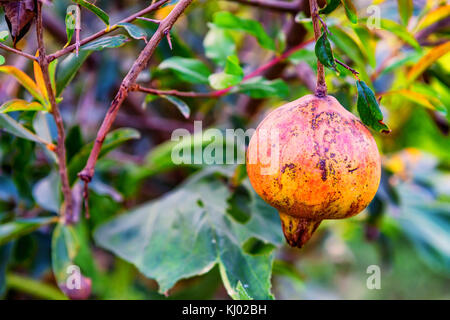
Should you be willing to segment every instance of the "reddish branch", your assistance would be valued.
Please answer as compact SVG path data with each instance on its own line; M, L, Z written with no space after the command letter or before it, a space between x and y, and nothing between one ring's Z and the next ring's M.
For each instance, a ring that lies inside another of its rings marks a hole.
M227 0L230 1L237 2L242 4L254 6L275 11L294 13L297 13L300 6L302 0L295 0L290 2L275 0Z
M156 10L169 1L170 0L161 0L152 4L146 8L122 20L116 24L112 25L110 28L102 30L84 39L80 40L79 45L81 46L93 41L103 36L116 29L120 23L127 23L131 22L144 15ZM71 52L76 49L76 44L72 44L50 55L48 58L50 62L58 58Z
M58 134L56 153L58 160L59 172L65 203L65 210L60 213L65 218L71 217L73 212L73 199L68 177L68 173L66 160L65 137L65 132L63 120L59 110L51 83L48 67L49 67L49 61L46 52L43 37L44 27L43 29L42 12L42 3L38 1L37 4L37 11L36 30L39 56L38 58L38 62L42 72L50 104L51 104L52 112L56 125Z
M327 95L327 88L325 80L325 76L324 67L318 59L317 64L317 83L316 88L315 95L319 97L323 97ZM317 41L321 35L320 24L317 0L309 0L310 6L311 15L313 24L315 39Z
M230 87L225 89L207 92L177 91L179 90L163 90L152 88L147 88L136 84L131 87L131 91L138 91L142 92L161 96L164 95L170 95L182 97L199 98L218 98L230 92L234 87ZM267 70L280 63L288 58L294 53L299 50L303 48L314 41L314 39L310 39L286 51L282 54L273 58L265 64L248 74L243 78L242 83L250 79L261 75Z
M158 28L139 56L122 82L121 86L108 111L96 137L95 143L85 167L78 175L86 184L90 182L94 174L96 162L100 153L103 142L113 123L122 104L127 97L131 89L134 85L139 74L147 66L149 61L161 40L167 36L176 21L190 4L194 0L180 0L167 17L161 21ZM143 13L139 13L136 17L141 16Z
M14 53L22 56L28 59L35 61L37 61L37 58L29 54L19 50L13 48L5 45L1 43L0 44L0 49Z

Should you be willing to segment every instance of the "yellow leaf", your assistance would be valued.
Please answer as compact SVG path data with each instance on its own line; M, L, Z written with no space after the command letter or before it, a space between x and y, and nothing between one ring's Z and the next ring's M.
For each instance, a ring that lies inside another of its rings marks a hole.
M27 101L19 99L14 99L3 104L0 108L0 113L6 113L16 111L45 111L46 109L44 106L37 102L31 102L31 103Z
M37 61L33 61L33 64L35 81L42 95L48 104L49 99L48 97L48 93L46 87L45 82L41 68ZM39 57L39 51L36 52L36 57Z
M37 85L36 84L30 77L20 70L13 66L0 66L0 72L1 72L14 76L16 79L31 95L42 103L45 101Z
M437 60L445 54L450 52L450 40L436 47L431 50L424 56L413 66L409 72L407 77L410 84L413 81L425 70Z
M155 17L158 20L162 20L168 16L171 11L172 11L175 6L175 4L171 5L168 5L160 9L156 12Z
M439 7L429 12L420 20L418 24L417 29L418 30L425 28L433 24L450 16L450 5L444 5L446 6Z
M403 89L399 89L401 90L396 90L384 93L383 96L396 94L400 95L405 98L426 108L433 110L436 110L436 107L431 103L429 99L426 95L409 90Z

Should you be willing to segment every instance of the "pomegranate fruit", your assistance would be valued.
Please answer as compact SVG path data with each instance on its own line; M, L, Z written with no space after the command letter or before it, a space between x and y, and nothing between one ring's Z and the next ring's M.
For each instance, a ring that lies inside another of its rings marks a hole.
M369 131L358 118L341 106L333 96L318 97L314 95L308 95L273 110L260 124L251 139L247 153L247 169L250 182L257 193L267 202L278 210L286 240L291 246L302 247L310 238L323 219L347 219L357 214L367 207L375 195L379 184L381 171L380 157L375 140Z

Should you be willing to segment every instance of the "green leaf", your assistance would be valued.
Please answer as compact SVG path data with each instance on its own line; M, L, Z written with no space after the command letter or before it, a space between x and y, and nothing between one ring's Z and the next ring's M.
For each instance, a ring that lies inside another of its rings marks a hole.
M161 97L167 100L176 106L183 116L187 119L190 117L190 113L191 111L188 105L182 100L174 96L170 96L162 95Z
M5 30L1 31L0 32L0 42L3 42L7 40L9 36L9 32Z
M23 126L18 122L11 117L5 114L0 114L0 128L3 129L9 133L19 137L25 139L42 144L45 146L49 144L50 142L45 141L41 138Z
M78 253L79 249L79 244L77 239L76 234L72 226L67 225L59 223L56 227L53 232L52 239L52 265L53 273L57 281L58 286L61 288L65 286L67 278L70 274L68 271L70 266L73 265L73 261Z
M362 81L358 80L357 83L358 96L357 103L357 108L362 121L366 125L371 127L375 130L379 132L384 132L388 133L390 130L387 125L383 123L383 115L381 111L375 96L372 90Z
M0 225L0 246L5 244L14 239L18 238L22 236L30 233L38 229L43 226L56 222L57 217L48 217L44 218L22 219L13 220L15 221L5 223Z
M85 0L71 0L74 2L87 9L92 12L97 16L108 26L110 25L109 21L109 17L108 14L98 7L91 3Z
M359 66L365 66L365 58L359 46L351 36L341 29L337 27L330 27L330 32L329 37L338 48L347 56Z
M73 79L78 71L89 56L93 51L80 51L77 57L75 53L72 53L65 58L59 65L56 72L56 92L57 96L60 96L62 92Z
M327 0L327 5L323 8L319 10L319 14L328 14L332 12L341 4L341 0Z
M317 41L315 47L315 53L319 61L325 66L337 72L335 60L333 54L330 43L325 32L324 31Z
M421 47L417 41L411 33L403 26L391 20L384 19L380 19L380 27L383 29L392 33L402 40L410 45L418 51L422 51Z
M353 29L363 45L361 49L367 57L368 61L372 68L376 68L376 59L375 55L376 51L376 43L372 40L372 36L369 30L364 26L358 25L354 25Z
M117 35L115 36L106 36L99 39L91 42L81 47L80 50L89 51L100 51L106 48L115 48L123 46L123 45L130 40L124 35Z
M273 255L269 253L254 255L246 253L243 249L244 242L252 237L266 241L275 237L281 240L281 229L276 210L265 204L264 209L259 210L257 202L259 197L250 189L251 199L251 219L245 224L238 223L226 213L227 204L225 200L232 195L226 184L215 177L218 173L229 177L230 173L216 168L209 168L190 178L185 184L161 198L143 205L99 227L94 236L96 243L136 266L143 274L158 281L161 294L168 291L178 280L206 273L218 263L223 282L230 296L236 297L236 290L241 282L247 296L257 299L271 299L270 283ZM239 290L243 296L243 291Z
M423 182L431 183L432 189L425 187L417 176L414 183L402 183L397 188L400 198L400 207L401 213L397 217L406 235L412 242L416 248L421 258L434 269L449 274L450 266L450 250L448 244L450 241L450 222L449 217L450 207L448 203L440 202L433 196L431 190L438 188L430 178ZM432 177L441 176L445 174L434 169L424 174ZM419 168L425 168L429 165L429 161L425 163Z
M275 97L286 98L289 93L289 88L285 82L280 79L272 80L268 80L262 77L257 77L250 79L243 82L238 86L237 90L242 93L246 94L253 98L262 98Z
M34 199L38 205L44 209L57 214L60 210L61 197L60 194L60 179L58 174L54 170L48 176L44 178L37 182L32 191Z
M238 300L253 300L253 299L248 293L244 286L242 284L239 280L232 296L233 299Z
M232 37L231 36L229 31L227 30L215 27L214 24L209 24L210 29L206 35L203 42L206 57L212 60L217 64L224 67L228 56L232 55L236 55L236 46Z
M5 63L5 59L4 56L0 55L0 65L3 65Z
M74 16L72 11L68 11L65 18L66 32L67 37L67 41L64 47L66 47L71 43L75 29L74 26L75 25L74 20L76 19Z
M351 23L356 24L358 21L357 12L352 0L341 0L342 3L345 9L345 12L347 17Z
M17 111L49 111L43 105L37 102L29 102L24 100L18 99L14 99L7 102L0 106L0 113L7 113Z
M239 60L237 56L233 55L228 57L226 63L224 71L219 73L214 74L209 77L209 82L211 87L217 90L219 90L234 86L240 83L244 76L244 72L241 67Z
M139 132L134 129L128 128L121 128L111 132L107 135L100 151L99 158L104 156L108 153L129 140L141 138ZM89 143L91 144L86 145L73 157L69 163L68 169L69 173L69 181L71 185L76 181L78 172L80 172L88 159L92 148L94 143Z
M120 23L116 26L124 28L132 38L139 40L142 40L146 41L147 33L141 28L137 26L130 23Z
M208 77L211 73L207 66L202 62L200 60L188 58L178 57L172 57L165 60L157 67L162 70L168 69L171 70L182 80L191 83L197 83L204 84L208 83Z
M400 17L403 25L407 27L409 20L413 13L414 6L413 4L413 0L397 0L397 4Z
M255 37L260 45L264 48L274 51L276 50L275 42L273 40L265 31L261 24L258 22L250 19L246 19L240 18L236 16L229 12L218 12L214 14L213 21L215 25L221 28L238 31L245 32Z

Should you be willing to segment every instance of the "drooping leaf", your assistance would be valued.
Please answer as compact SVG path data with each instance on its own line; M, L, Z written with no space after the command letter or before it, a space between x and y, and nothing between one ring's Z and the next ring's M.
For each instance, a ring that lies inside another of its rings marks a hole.
M100 158L104 156L108 153L127 141L140 138L139 132L134 129L126 128L122 128L113 131L109 133L106 137L101 150L99 157ZM91 143L86 145L73 157L69 163L68 169L69 173L69 181L72 185L76 181L77 175L82 169L86 162L89 156L93 146L93 143Z
M226 199L230 196L230 192L224 183L214 177L216 170L207 170L191 178L181 187L160 199L146 204L101 226L94 235L97 244L113 252L122 258L134 264L143 274L158 281L160 292L166 292L180 279L206 273L215 265L219 264L222 280L230 296L236 296L239 280L247 296L257 299L272 299L270 280L273 255L269 253L258 255L247 254L243 249L244 242L253 236L264 241L275 234L281 238L279 221L272 223L277 217L274 209L265 204L265 209L270 213L268 217L261 215L262 211L255 210L256 194L252 191L251 219L245 226L233 220L225 211L227 206ZM258 223L254 219L261 219ZM238 290L243 294L243 290Z
M236 54L236 46L233 39L227 30L215 27L213 24L210 24L210 28L209 32L205 36L203 43L205 50L205 55L219 65L223 67L226 63L227 57Z
M345 9L345 12L347 17L351 23L356 24L358 21L357 12L352 0L341 0L342 3Z
M36 15L36 11L35 0L22 0L18 1L9 1L0 3L3 7L5 12L5 19L7 23L13 42L15 48L17 42L21 40L26 34L30 28L33 20Z
M44 79L42 70L38 62L37 61L33 61L33 66L35 82L39 90L41 95L44 99L45 102L48 109L50 109L50 104L47 90ZM39 52L37 52L35 57L39 57Z
M190 83L201 83L203 84L208 83L208 77L211 73L207 66L202 62L200 60L188 58L178 57L172 57L165 60L157 67L162 70L169 69L173 71L181 80L186 81Z
M45 105L45 100L43 96L42 96L38 87L34 81L26 74L20 70L13 66L1 66L0 68L0 72L2 72L10 75L14 77L34 98L38 100L43 104Z
M56 95L60 96L65 87L72 81L78 71L89 56L93 51L83 51L85 50L79 52L78 56L74 53L67 56L59 65L56 72Z
M229 12L218 12L214 15L213 22L217 27L224 28L229 30L233 30L245 32L255 37L260 45L264 48L274 51L276 48L275 43L271 37L267 34L262 26L259 22L249 19L240 18L236 16Z
M332 12L341 4L341 0L327 0L327 5L323 8L319 10L319 14L328 14Z
M333 54L330 43L325 32L324 31L317 41L315 45L315 53L319 61L325 66L337 72L335 60Z
M5 223L0 225L0 246L5 244L10 241L17 238L30 233L38 229L43 226L54 223L59 219L55 217L47 217L45 218L21 219L13 220L15 221Z
M176 106L183 116L187 119L190 117L190 111L191 113L189 106L182 100L177 97L173 96L171 96L163 95L162 98L164 98Z
M44 141L44 140L23 126L18 122L11 117L5 114L0 114L0 128L12 134L21 138L25 139L42 144L45 146L49 145L51 142Z
M98 17L108 26L110 25L109 21L109 17L108 14L101 9L95 5L85 0L71 0L74 2L87 9L92 12Z
M380 24L381 28L392 33L405 42L410 45L418 51L421 51L421 47L417 41L414 37L404 26L397 23L391 20L385 19L380 19Z
M387 92L382 96L389 95L399 95L408 100L414 103L424 107L428 109L438 111L445 115L446 115L447 111L445 107L435 96L428 94L424 94L416 91L404 89L398 89L400 90L395 90Z
M143 40L146 41L147 35L147 33L141 28L140 27L130 23L120 23L116 26L124 28L132 38L139 40Z
M41 104L37 102L29 102L24 100L18 99L14 99L7 102L0 106L0 113L7 113L17 111L48 111L47 107L46 107Z
M358 112L363 123L370 127L379 132L391 132L387 125L383 123L383 115L381 111L375 96L372 90L362 81L358 80L357 85L358 94L357 105Z
M226 62L225 67L223 72L216 73L209 76L209 83L212 88L219 90L231 87L236 85L240 83L244 76L244 72L240 65L239 60L237 56L233 55L228 57Z
M407 27L409 20L412 15L414 7L413 4L413 0L397 0L398 11L403 25Z
M415 64L408 73L407 79L409 83L411 83L430 66L441 57L450 52L450 41L448 41L432 49Z
M81 47L80 50L85 51L100 51L107 48L115 48L123 46L123 45L129 41L128 37L124 35L118 35L114 36L106 36L91 42Z
M253 98L262 98L275 97L286 98L289 93L289 88L287 84L281 79L272 80L268 80L262 77L255 77L246 81L245 81L238 85L237 91L248 95Z

